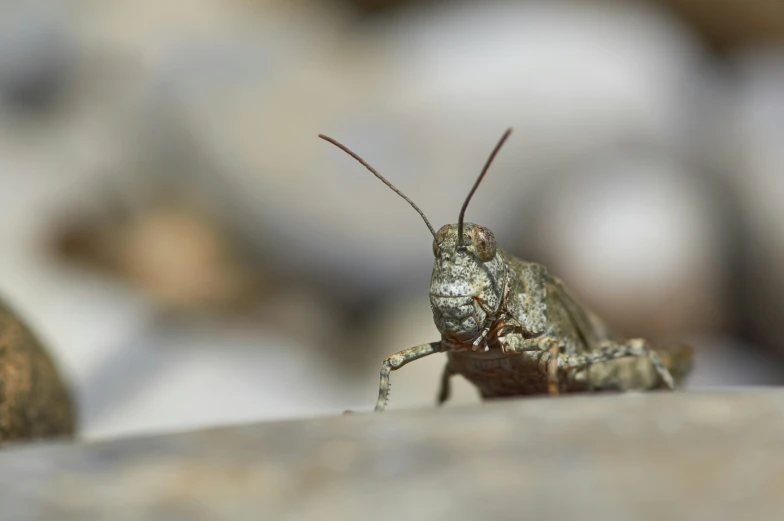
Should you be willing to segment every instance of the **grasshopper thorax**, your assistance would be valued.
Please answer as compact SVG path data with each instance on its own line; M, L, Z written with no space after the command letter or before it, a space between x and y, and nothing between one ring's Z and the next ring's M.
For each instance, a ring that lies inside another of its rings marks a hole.
M435 257L430 286L430 301L435 324L444 339L450 343L468 347L488 328L496 321L503 304L506 282L506 265L501 251L496 248L494 236L488 228L472 223L464 223L462 244L460 240L458 224L445 225L436 234L433 245Z

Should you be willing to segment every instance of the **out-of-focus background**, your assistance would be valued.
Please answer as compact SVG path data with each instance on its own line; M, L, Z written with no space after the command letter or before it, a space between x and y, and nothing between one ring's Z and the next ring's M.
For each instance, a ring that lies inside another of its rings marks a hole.
M784 384L784 4L777 0L702 2L695 0L624 1L230 0L45 1L0 0L0 292L43 338L74 390L83 437L96 438L180 430L218 424L330 414L372 407L381 359L395 351L438 338L426 297L432 259L430 234L415 212L352 159L315 136L325 133L352 147L420 205L436 227L455 221L465 195L504 128L516 128L468 209L467 219L491 227L504 248L524 259L545 262L580 298L624 333L657 341L686 340L699 352L690 387ZM430 357L395 373L391 408L433 405L443 357ZM454 403L479 401L472 388L457 380Z

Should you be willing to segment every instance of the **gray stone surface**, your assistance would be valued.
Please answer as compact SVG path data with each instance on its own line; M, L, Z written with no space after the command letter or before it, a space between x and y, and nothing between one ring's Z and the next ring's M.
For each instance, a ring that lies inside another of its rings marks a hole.
M483 405L344 416L213 429L206 431L99 443L8 448L0 454L0 499L3 519L80 520L233 520L252 519L501 520L508 519L697 520L780 519L784 510L784 390L761 388L731 392L588 396L533 399Z

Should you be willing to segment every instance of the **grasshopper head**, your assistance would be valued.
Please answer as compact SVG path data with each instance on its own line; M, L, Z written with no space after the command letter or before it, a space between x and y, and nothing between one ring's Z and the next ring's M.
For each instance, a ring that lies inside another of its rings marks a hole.
M430 287L430 297L435 323L443 338L451 345L458 347L474 346L485 328L495 321L502 306L506 287L506 263L500 251L497 251L493 233L488 229L479 225L463 222L466 208L494 158L512 131L510 127L504 134L486 162L462 206L457 224L444 225L437 233L418 206L356 154L340 143L324 135L319 136L352 156L385 184L409 203L421 216L434 238L433 246L435 258Z
M502 254L497 250L493 234L488 228L472 223L464 223L462 245L460 241L458 224L445 225L437 232L433 244L435 258L430 287L430 301L435 323L442 336L456 343L471 344L494 319L501 305L505 286L506 269Z

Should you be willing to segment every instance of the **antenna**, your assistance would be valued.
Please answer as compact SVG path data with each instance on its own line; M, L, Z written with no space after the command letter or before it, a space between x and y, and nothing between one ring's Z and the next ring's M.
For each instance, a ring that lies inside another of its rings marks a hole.
M458 249L463 249L465 248L463 240L463 224L465 212L472 197L489 168L490 165L498 152L511 133L513 128L509 128L504 134L499 141L489 157L484 167L468 195L460 211L458 225Z
M339 148L348 154L364 166L385 184L409 203L420 215L429 229L434 238L436 237L436 233L425 215L416 204L387 180L360 157L346 146L331 138L320 133L318 137L331 143Z

